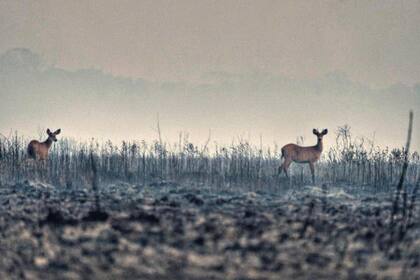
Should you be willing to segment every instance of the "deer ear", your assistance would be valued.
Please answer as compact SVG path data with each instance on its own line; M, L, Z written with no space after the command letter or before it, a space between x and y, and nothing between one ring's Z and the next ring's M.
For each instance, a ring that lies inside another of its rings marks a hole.
M319 131L318 133L317 129L313 129L313 134L318 135Z
M55 131L54 134L56 135L60 134L61 130L62 129L59 129Z
M47 132L48 135L52 134L51 133L50 129L48 128L46 132Z
M324 129L322 132L323 135L326 135L328 133L328 129Z

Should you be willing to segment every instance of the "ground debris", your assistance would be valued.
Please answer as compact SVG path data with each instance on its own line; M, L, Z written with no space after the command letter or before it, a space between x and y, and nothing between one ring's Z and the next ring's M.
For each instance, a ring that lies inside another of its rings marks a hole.
M100 188L101 209L96 211L88 189L61 189L36 183L25 182L14 185L1 187L0 220L0 279L18 279L22 278L41 279L65 278L72 279L108 279L112 278L137 279L379 279L415 279L414 275L420 275L420 227L418 215L413 218L414 223L403 240L390 248L386 247L388 235L385 226L389 213L389 201L379 195L360 197L352 194L350 190L336 188L327 190L305 187L300 191L272 193L262 191L214 193L208 190L169 183L171 188L152 186L142 186L114 183Z

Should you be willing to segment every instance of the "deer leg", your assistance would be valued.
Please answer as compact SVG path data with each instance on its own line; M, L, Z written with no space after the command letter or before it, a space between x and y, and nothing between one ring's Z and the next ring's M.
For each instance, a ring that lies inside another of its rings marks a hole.
M291 163L291 160L286 159L283 164L282 167L283 167L283 171L285 172L287 178L289 178L288 169Z
M315 184L315 175L314 164L313 162L309 162L309 165L312 177L312 183Z
M277 176L278 175L279 177L282 173L283 169L283 164L281 164L278 168Z

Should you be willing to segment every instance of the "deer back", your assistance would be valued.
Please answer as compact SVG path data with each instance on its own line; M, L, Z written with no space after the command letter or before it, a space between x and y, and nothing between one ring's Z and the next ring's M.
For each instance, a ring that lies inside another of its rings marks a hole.
M42 143L36 140L33 140L29 143L28 148L28 155L33 158L36 159L44 160L47 159L48 155L49 146L45 143Z
M295 144L286 144L282 149L282 153L285 158L296 162L314 162L318 160L319 160L322 150L318 149L318 147L316 146L303 147Z

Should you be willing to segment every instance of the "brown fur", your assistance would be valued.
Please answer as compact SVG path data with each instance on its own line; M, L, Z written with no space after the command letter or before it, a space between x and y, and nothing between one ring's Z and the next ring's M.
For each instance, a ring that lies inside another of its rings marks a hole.
M312 179L313 183L315 183L315 176L314 163L319 160L323 149L323 136L327 134L329 130L325 129L320 133L317 131L319 130L314 129L313 132L317 137L318 140L316 145L312 146L304 147L294 144L288 144L282 147L281 151L282 155L281 157L285 159L282 164L279 168L279 175L283 170L288 178L289 177L288 172L289 167L292 162L301 163L308 163L311 171Z
M48 154L49 150L52 145L53 142L57 141L56 136L57 135L61 132L61 129L59 129L54 132L51 132L48 128L47 130L48 138L44 142L40 142L36 140L33 140L29 143L27 151L29 157L34 159L37 160L45 160L48 158Z

